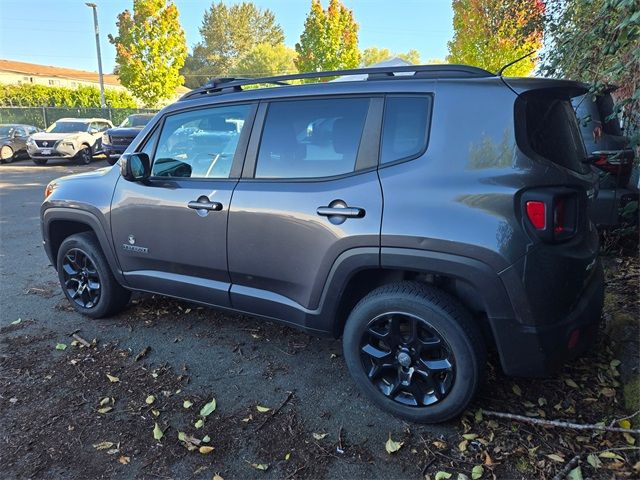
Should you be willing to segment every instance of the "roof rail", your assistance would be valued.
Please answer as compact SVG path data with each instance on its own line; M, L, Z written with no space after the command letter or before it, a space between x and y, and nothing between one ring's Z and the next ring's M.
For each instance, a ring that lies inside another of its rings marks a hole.
M190 99L203 95L218 93L234 92L242 90L242 86L260 84L290 85L286 81L305 79L360 75L367 75L367 80L373 80L388 79L396 76L395 74L407 72L414 74L398 76L403 79L412 78L471 78L492 77L496 75L480 68L466 65L450 64L440 64L436 65L415 65L378 67L328 71L300 73L258 78L215 78L202 87L195 89L181 97L179 101Z

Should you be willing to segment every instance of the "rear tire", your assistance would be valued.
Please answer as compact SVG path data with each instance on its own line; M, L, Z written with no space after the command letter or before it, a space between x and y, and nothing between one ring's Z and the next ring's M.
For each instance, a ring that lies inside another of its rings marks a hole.
M46 165L48 161L48 159L44 158L39 158L33 157L32 160L34 164L42 166L42 165Z
M11 146L7 145L3 145L0 149L0 159L1 163L11 163L14 159L15 152L14 151Z
M65 295L72 305L79 313L94 318L102 318L118 313L128 304L132 293L120 285L115 278L96 238L92 232L84 232L70 236L63 241L59 249L56 262L60 284Z
M406 281L383 286L372 291L355 306L346 323L343 336L343 348L346 364L356 384L365 396L385 411L408 421L422 423L435 423L447 421L460 415L472 400L483 377L486 359L486 348L481 332L469 314L455 298L436 288L419 283Z

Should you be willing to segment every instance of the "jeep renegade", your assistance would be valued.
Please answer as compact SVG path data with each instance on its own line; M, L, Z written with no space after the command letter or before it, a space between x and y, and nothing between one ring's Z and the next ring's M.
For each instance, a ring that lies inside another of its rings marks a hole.
M598 236L587 214L595 190L571 99L586 92L582 85L570 81L530 78L504 78L471 66L429 65L301 74L258 79L219 79L161 110L133 141L116 166L52 181L47 187L41 213L44 248L56 268L63 291L78 312L96 318L115 314L126 306L132 290L151 292L282 322L315 334L342 337L346 365L363 394L387 412L415 422L440 422L459 415L471 401L484 375L487 348L496 350L504 372L517 376L544 376L593 344L603 302L603 272L598 256ZM287 80L367 74L364 80L288 85ZM263 88L242 89L253 83Z

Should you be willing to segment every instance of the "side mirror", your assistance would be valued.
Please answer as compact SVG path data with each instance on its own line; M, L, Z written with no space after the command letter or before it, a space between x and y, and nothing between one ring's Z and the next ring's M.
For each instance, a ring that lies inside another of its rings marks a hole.
M119 164L120 162L121 175L125 180L133 182L139 182L144 181L150 177L151 163L149 157L146 153L132 153L130 154L123 154L120 158Z

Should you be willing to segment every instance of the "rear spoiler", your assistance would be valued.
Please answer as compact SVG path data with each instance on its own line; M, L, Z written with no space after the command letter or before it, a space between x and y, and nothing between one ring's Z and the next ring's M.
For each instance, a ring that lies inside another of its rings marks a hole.
M530 92L535 92L541 94L547 94L556 98L569 99L586 94L589 90L589 85L585 83L576 81L530 77L501 77L504 83L513 91L518 95Z

